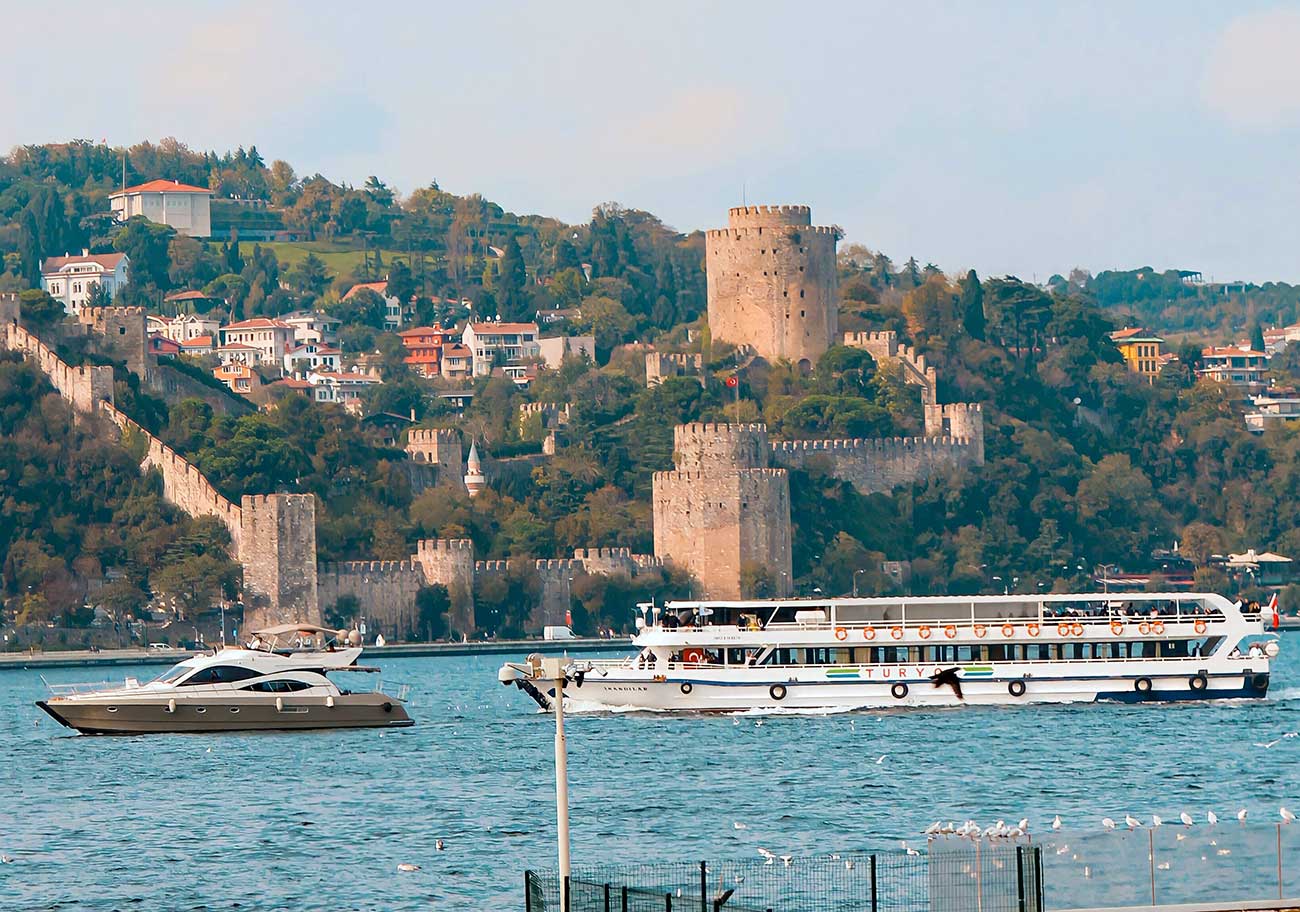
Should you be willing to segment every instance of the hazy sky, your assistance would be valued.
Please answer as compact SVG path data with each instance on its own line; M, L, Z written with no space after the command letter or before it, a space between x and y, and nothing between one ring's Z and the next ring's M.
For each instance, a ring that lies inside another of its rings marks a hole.
M849 241L944 267L1043 278L1070 268L1188 267L1220 279L1300 279L1300 5L1177 2L1111 3L610 3L189 3L98 0L92 4L7 3L5 52L0 59L0 147L80 137L117 144L172 135L198 149L256 144L263 156L359 185L372 172L404 192L435 179L448 191L482 193L511 210L582 220L603 200L649 210L681 230L725 225L726 208L741 202L811 203L816 222L843 225Z

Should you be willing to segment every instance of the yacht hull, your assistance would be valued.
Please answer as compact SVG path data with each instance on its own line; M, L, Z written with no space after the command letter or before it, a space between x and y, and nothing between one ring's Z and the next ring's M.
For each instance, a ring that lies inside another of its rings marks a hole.
M226 697L195 699L122 697L60 698L36 702L39 707L62 724L84 734L132 734L302 730L405 727L414 724L401 702L380 692L334 696L330 707L327 697L285 697L278 700L243 700Z

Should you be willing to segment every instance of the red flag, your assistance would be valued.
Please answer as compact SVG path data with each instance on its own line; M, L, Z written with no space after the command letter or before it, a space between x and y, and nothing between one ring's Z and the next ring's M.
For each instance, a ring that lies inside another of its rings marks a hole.
M734 375L727 378L725 382L727 387L734 388L738 386L738 378Z
M1267 606L1271 612L1272 620L1272 626L1276 631L1280 626L1280 617L1278 609L1278 595L1275 590L1271 596Z

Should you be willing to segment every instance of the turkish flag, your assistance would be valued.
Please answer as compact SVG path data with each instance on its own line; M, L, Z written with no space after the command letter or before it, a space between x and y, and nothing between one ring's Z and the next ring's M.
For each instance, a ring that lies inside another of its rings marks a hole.
M738 377L733 375L726 379L726 386L730 388L734 388L738 386Z

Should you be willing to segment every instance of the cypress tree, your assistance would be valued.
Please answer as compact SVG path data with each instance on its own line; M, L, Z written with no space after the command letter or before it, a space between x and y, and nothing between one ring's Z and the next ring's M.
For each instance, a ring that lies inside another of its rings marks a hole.
M982 287L975 270L971 268L962 283L961 298L963 328L972 338L983 341L985 337L986 321L983 302L984 296Z
M20 221L20 241L21 275L29 288L40 288L41 249L39 239L39 232L35 216L29 207L24 209Z
M1251 335L1251 347L1253 351L1265 352L1265 341L1261 324L1257 320L1253 325Z

